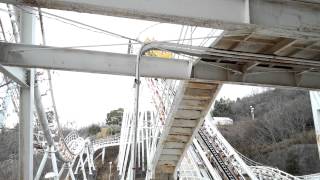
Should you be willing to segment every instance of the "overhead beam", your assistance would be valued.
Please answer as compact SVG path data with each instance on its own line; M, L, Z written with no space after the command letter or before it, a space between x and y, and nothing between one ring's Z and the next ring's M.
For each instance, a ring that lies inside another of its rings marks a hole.
M10 66L29 67L73 71L108 74L119 75L134 76L136 55L132 55L92 51L49 47L30 45L4 43L0 43L0 64ZM203 81L217 81L227 83L268 86L285 87L291 87L311 89L320 89L320 73L309 71L303 73L297 77L297 73L290 70L267 67L260 67L257 60L244 65L217 63L204 63L201 61L193 66L191 79L195 79ZM192 64L184 60L156 58L143 56L141 63L141 74L145 77L152 77L189 80Z
M286 37L309 39L320 38L320 4L315 1L295 0L285 0L281 1L269 0L197 0L184 0L183 2L179 0L128 0L93 0L89 1L85 0L38 0L34 1L28 0L1 0L1 2L18 5L25 5L44 8L65 10L97 14L116 16L131 18L189 25L222 29L232 31L239 31L247 33L255 32L256 34L260 33Z
M213 65L207 65L209 64L200 62L193 67L191 79L202 81L208 81L217 82L238 84L249 85L264 86L284 88L290 88L313 89L320 89L320 72L306 72L299 75L299 78L297 78L297 74L291 70L280 69L267 67L263 67L255 66L251 67L249 72L240 74L238 73L234 73L234 71L241 71L243 68L243 66L234 64L210 63Z
M84 72L120 75L134 76L135 74L136 55L131 55L83 50L48 47L31 45L4 43L0 43L0 64L9 66L28 67L49 69L53 69ZM141 75L147 77L154 77L178 79L187 79L190 77L191 67L191 63L185 60L171 60L153 57L148 57L144 56L141 60Z

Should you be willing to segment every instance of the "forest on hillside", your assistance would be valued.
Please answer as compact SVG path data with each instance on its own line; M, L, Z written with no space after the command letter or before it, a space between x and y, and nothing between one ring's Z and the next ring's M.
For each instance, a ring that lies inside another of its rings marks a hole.
M220 126L219 129L226 139L230 142L233 147L246 156L265 165L276 167L294 175L302 175L320 172L320 162L317 148L312 116L310 100L308 91L298 90L294 90L274 89L258 94L253 95L234 101L227 99L220 99L215 102L214 109L210 114L215 117L229 117L234 120L234 124L229 126ZM250 106L254 107L254 120L252 117Z

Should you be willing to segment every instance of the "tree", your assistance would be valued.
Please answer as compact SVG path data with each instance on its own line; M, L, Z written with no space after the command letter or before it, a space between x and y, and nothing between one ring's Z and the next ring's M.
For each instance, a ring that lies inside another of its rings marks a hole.
M293 151L289 151L287 156L286 163L286 171L289 173L294 175L299 174L299 164L298 160L299 156L295 153Z
M94 124L90 126L88 131L89 133L89 135L96 135L99 131L100 133L100 128L101 130L100 126Z
M124 109L122 108L118 108L117 110L113 110L108 113L107 116L106 120L106 124L110 126L111 125L117 125L121 126L122 119L123 117L123 113Z
M227 99L219 98L221 99L215 102L213 111L211 111L211 115L214 117L232 117L233 115L232 109L231 108L231 104L234 102L229 99Z

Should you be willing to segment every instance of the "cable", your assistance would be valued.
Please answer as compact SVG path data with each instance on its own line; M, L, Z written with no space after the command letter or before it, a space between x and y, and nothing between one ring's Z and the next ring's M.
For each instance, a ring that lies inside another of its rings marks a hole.
M108 44L92 45L76 46L58 47L43 47L35 49L34 48L26 49L13 50L9 52L17 52L34 51L42 50L59 49L70 49L85 48L102 47L119 46L126 46L130 44L130 43L116 43L114 44ZM207 37L203 37L188 39L184 39L187 40L196 40L200 39L215 38L220 36L205 36ZM171 42L176 42L181 41L178 39L174 39L172 40L155 41L158 42L164 42L162 43ZM132 42L131 44L141 44L137 42L136 42Z
M56 20L64 23L70 25L75 26L75 27L87 30L98 33L108 34L108 35L125 39L130 40L141 43L140 41L126 36L122 35L106 30L96 27L90 25L74 20L63 17L50 13L43 11L42 12L44 17ZM31 14L39 18L39 16L38 15L27 10L19 6L14 6L22 10L27 13ZM81 25L81 26L74 25L76 24ZM88 28L80 27L83 26L87 27ZM56 18L49 17L52 16ZM95 31L91 29L93 29L97 30ZM74 24L72 24L73 22ZM88 29L89 27L90 29ZM44 15L45 14L47 15ZM69 23L70 22L72 23Z
M191 26L190 33L190 44L192 47L192 40L193 34L197 28L197 26L195 26L193 30Z
M162 24L163 23L159 22L158 23L151 25L147 27L138 33L137 37L136 38L138 41L140 36L140 35L146 31L158 25Z
M181 39L182 34L184 29L184 25L182 25L181 29L177 43L178 45L179 43L179 42Z

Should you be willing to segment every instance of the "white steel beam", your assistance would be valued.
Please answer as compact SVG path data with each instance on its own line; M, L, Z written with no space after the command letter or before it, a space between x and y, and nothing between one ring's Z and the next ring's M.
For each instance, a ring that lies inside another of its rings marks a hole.
M317 143L318 147L319 156L320 158L320 91L310 91L310 99L312 108L313 118L315 129Z
M58 48L28 45L4 43L0 43L0 64L14 66L64 70L85 72L109 74L120 75L134 76L136 55L131 55L71 49ZM320 89L320 74L317 72L312 72L296 73L291 70L280 69L267 67L253 66L245 73L240 74L243 70L243 66L234 64L212 63L205 63L200 62L193 66L191 79L195 79L199 80L252 85L272 86L283 87L293 87L311 89ZM147 77L169 78L186 80L190 80L191 63L184 60L171 59L171 60L159 58L143 56L141 60L141 75Z
M34 69L24 71L30 76L26 79L29 81L29 87L20 87L20 95L19 128L20 126L19 135L19 180L33 180L33 119L34 113L33 115L34 109L34 84L35 78ZM30 44L35 43L35 35L36 31L35 27L35 17L30 14L21 12L21 28L20 33L21 31L21 42Z
M0 64L4 65L26 67L53 69L99 73L134 76L135 74L135 69L136 55L131 55L102 52L71 49L54 48L39 46L27 45L4 43L0 43ZM177 79L188 79L191 69L191 63L185 60L173 60L151 57L142 57L141 62L141 69L140 71L142 76L153 77L157 77Z
M27 88L21 87L20 90L20 104L19 119L20 117L19 125L20 129L19 130L19 180L32 180L33 178L33 114L34 108L33 110L34 104L34 72L32 69L29 74L30 80L29 87Z
M254 85L276 87L284 88L288 87L292 88L313 89L320 89L320 72L313 72L297 73L291 70L262 67L256 66L251 68L250 72L240 74L236 72L241 72L242 66L234 64L210 63L206 63L200 62L193 67L192 75L191 79L194 79L204 81L212 81L216 82L229 83L249 85Z
M28 0L0 0L2 2L19 5L27 5L36 7L74 11L88 13L116 16L131 18L173 23L215 28L233 31L238 30L242 32L269 33L267 34L286 37L303 38L303 39L320 38L320 5L319 1L311 0L284 0L280 1L272 0L199 0L196 1L192 0L134 0L89 0L38 0L34 1Z

